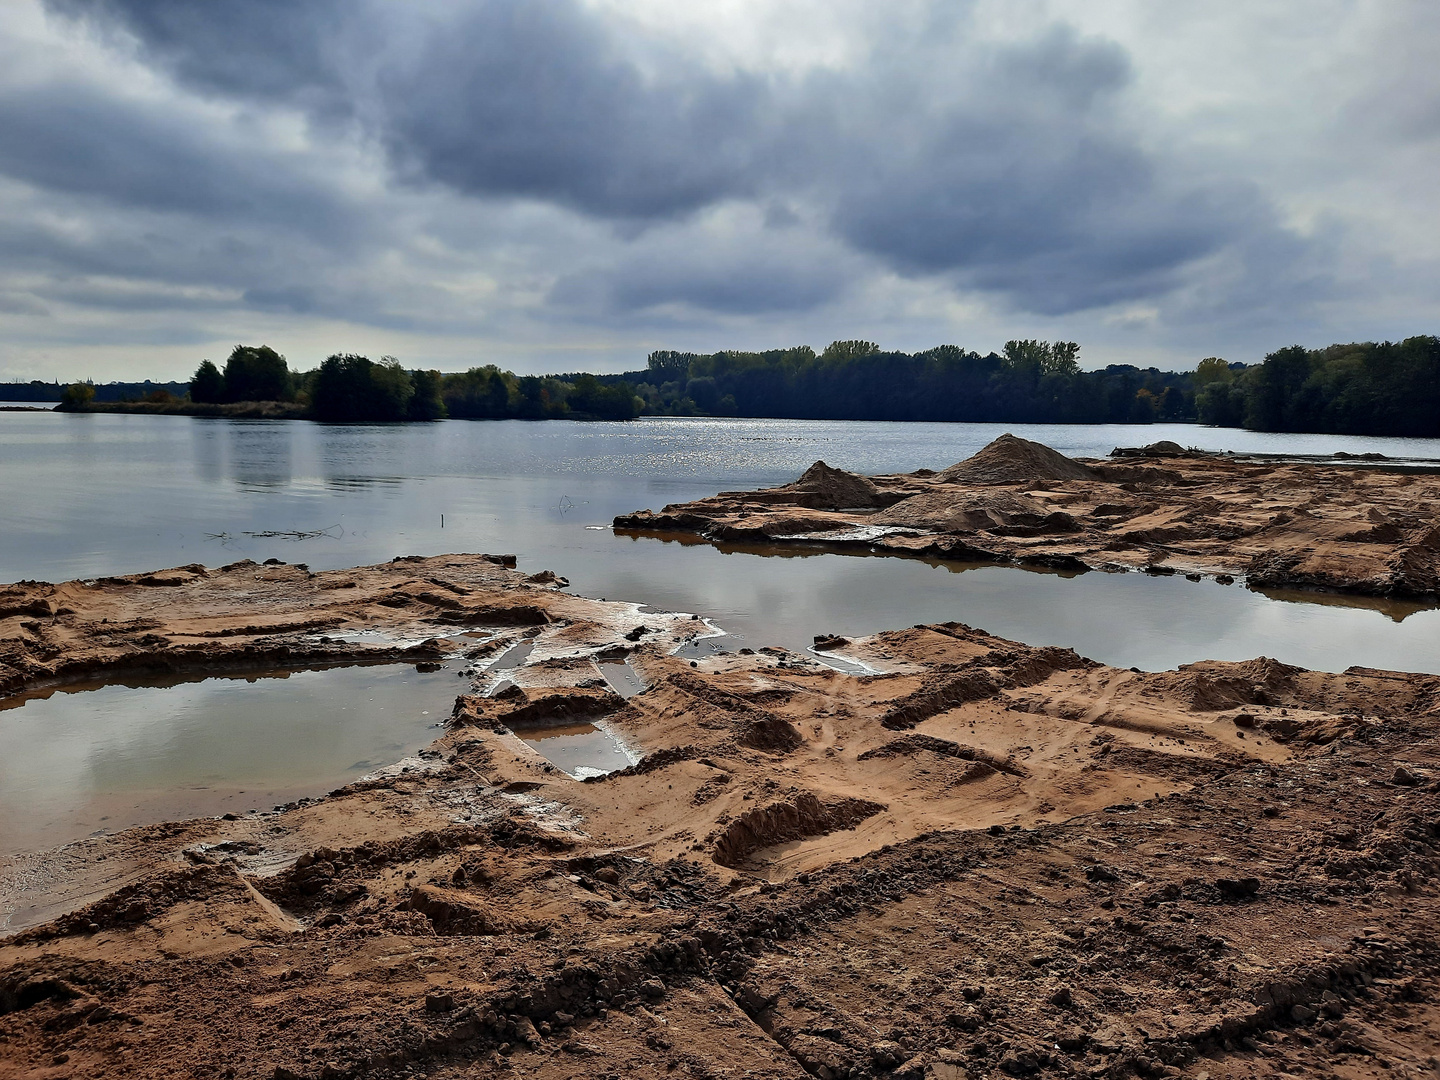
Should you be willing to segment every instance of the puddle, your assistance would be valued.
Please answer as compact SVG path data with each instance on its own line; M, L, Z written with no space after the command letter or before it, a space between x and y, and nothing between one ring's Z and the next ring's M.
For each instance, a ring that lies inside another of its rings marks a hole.
M463 661L456 660L430 673L402 664L344 666L295 672L268 671L202 679L79 685L9 697L0 706L0 856L57 845L150 822L266 809L301 797L319 795L408 756L431 743L450 714Z
M628 662L600 662L599 667L603 676L612 689L623 698L628 699L642 692L646 687L639 675Z
M508 649L489 665L486 670L490 672L509 670L522 665L527 659L535 646L534 641L524 641Z
M581 723L548 727L519 735L524 742L567 774L577 779L607 774L637 763L610 733L592 724Z

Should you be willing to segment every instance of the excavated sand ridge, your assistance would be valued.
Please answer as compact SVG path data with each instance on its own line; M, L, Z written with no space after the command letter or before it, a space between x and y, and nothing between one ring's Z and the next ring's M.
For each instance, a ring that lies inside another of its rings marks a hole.
M1064 649L1024 647L954 623L826 644L880 673L856 678L776 648L691 662L670 653L707 627L693 618L568 597L552 574L528 579L488 556L445 556L316 575L288 566L196 567L104 582L12 586L0 636L8 688L105 671L335 658L363 629L409 660L467 647L457 628L490 628L498 635L468 649L478 666L528 642L524 664L478 678L420 769L377 777L272 813L165 823L0 863L0 909L13 931L0 941L0 1077L793 1077L1189 1077L1427 1075L1435 1068L1440 791L1440 678L1363 669L1324 675L1261 659L1144 674L1099 665ZM600 722L645 754L638 765L584 783L558 772L519 739L537 724ZM627 700L607 688L597 665L626 657L647 688Z
M1163 446L1159 456L1076 461L1036 443L1005 434L971 458L943 470L860 478L818 463L796 483L758 492L733 492L615 518L615 529L643 533L688 532L716 542L774 542L858 546L887 553L1075 570L1108 569L1244 578L1256 588L1318 589L1388 597L1429 598L1440 596L1440 472L1377 467L1371 462L1342 464L1239 459ZM868 503L856 502L856 493L874 491Z

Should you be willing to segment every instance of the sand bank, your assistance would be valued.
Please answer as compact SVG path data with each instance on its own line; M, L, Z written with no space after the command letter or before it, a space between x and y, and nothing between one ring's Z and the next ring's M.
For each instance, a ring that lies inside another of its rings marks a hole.
M941 470L863 478L817 462L797 482L764 491L736 492L616 517L615 528L629 532L692 533L717 542L766 542L859 547L880 552L1070 570L1109 569L1213 576L1226 581L1242 578L1258 589L1318 589L1385 597L1434 598L1440 594L1440 471L1348 458L1326 462L1242 457L1187 451L1170 443L1147 451L1118 452L1111 460L1073 460L1037 443L1005 435L964 461Z
M856 677L779 648L690 660L671 655L709 627L691 616L569 597L551 573L526 578L497 558L445 555L317 575L293 566L194 567L101 582L14 586L0 633L10 687L110 669L327 657L388 648L405 660L467 648L475 670L441 738L418 759L322 797L261 814L160 824L0 863L0 904L12 933L0 942L0 1075L319 1077L433 1075L866 1077L1247 1075L1312 1070L1349 1076L1429 1067L1434 1013L1440 678L1369 670L1316 674L1263 659L1141 674L949 623L821 644L875 673ZM598 724L637 752L638 765L582 782L550 765L521 738L551 725ZM644 688L615 693L601 667L624 661Z

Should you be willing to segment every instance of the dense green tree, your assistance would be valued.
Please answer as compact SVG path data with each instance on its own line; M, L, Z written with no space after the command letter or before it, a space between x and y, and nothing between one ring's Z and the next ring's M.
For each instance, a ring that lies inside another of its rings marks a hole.
M292 380L285 358L266 345L257 347L237 345L227 359L223 375L226 401L288 401L292 395Z
M601 383L594 375L582 374L573 378L566 393L566 402L572 416L584 416L608 420L632 420L639 413L639 405L632 387L627 381L608 385Z
M414 370L409 373L413 389L413 393L407 407L407 419L417 421L426 421L440 419L446 416L446 408L442 393L442 374L437 370Z
M835 340L821 353L821 359L825 361L837 361L841 362L869 357L880 352L879 346L873 342L862 340Z
M695 354L666 350L651 352L647 360L647 370L657 382L684 382L689 376L690 363L696 358Z
M191 400L197 403L217 403L226 400L226 387L224 378L217 366L207 358L199 365L191 379L189 391Z
M479 419L498 419L514 415L515 403L518 399L518 387L516 378L493 364L472 369L466 373L443 376L442 396L448 415L454 418Z
M351 354L337 354L325 359L317 372L312 391L312 409L317 419L339 421L390 421L407 419L408 406L415 390L409 374L395 359L387 357L377 364L365 357Z
M1196 418L1202 423L1214 426L1237 427L1241 425L1245 409L1244 388L1235 381L1214 381L1204 387L1196 393Z
M1154 422L1159 411L1158 406L1158 399L1149 390L1142 388L1136 394L1130 410L1129 422L1139 424L1149 424Z
M1193 378L1193 383L1197 389L1205 387L1216 382L1230 383L1234 377L1234 373L1226 361L1218 357L1209 357L1198 362Z
M1399 342L1353 343L1311 351L1297 345L1268 354L1263 365L1247 370L1234 384L1232 395L1243 399L1243 422L1247 427L1275 431L1302 431L1440 437L1440 337L1416 336Z
M1299 400L1311 372L1310 356L1304 347L1296 345L1268 354L1263 364L1248 375L1243 422L1246 427L1254 430L1271 431L1294 430L1293 423L1301 406Z

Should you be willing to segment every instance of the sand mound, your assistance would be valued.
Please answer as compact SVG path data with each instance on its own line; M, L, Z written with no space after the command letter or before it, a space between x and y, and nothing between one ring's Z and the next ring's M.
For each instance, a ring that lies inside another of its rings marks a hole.
M941 532L984 530L1013 523L1017 519L1043 519L1050 509L1038 500L1010 492L969 493L941 490L914 495L896 504L870 519L874 524L923 528Z
M1056 480L1086 480L1096 478L1092 472L1077 462L1041 444L1019 438L1007 433L996 439L974 455L948 468L939 474L941 481L977 484L1001 484Z
M1145 451L1152 456L1180 456L1186 453L1185 448L1170 440L1161 440L1144 447Z
M1186 456L1190 452L1180 445L1170 440L1161 440L1142 447L1118 447L1111 451L1110 457L1130 458L1139 457L1149 458Z
M841 509L882 506L886 501L877 487L866 477L830 467L824 461L816 461L789 489L804 495L800 504L813 509Z

